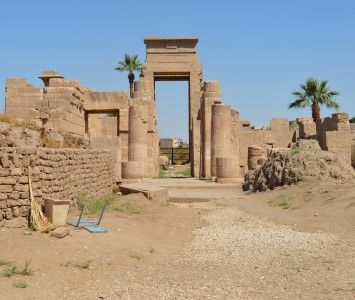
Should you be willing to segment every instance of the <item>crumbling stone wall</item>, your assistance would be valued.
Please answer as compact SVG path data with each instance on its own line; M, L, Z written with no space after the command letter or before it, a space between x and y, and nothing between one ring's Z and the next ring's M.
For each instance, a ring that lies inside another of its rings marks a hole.
M5 113L14 116L19 119L30 121L39 126L44 126L48 128L54 128L58 130L72 133L83 137L85 133L85 124L84 119L85 115L83 110L84 102L88 92L92 91L81 86L79 82L75 80L68 80L54 71L46 71L39 77L44 81L45 87L35 87L29 84L26 78L12 78L6 80L5 107Z
M338 154L327 151L322 151L319 146L317 140L300 140L295 144L302 149L299 153L292 153L291 149L279 149L282 151L272 151L270 156L263 165L259 165L255 170L249 172L245 175L243 187L244 190L263 191L281 186L295 184L299 182L319 181L328 180L335 180L342 183L349 182L353 182L355 178L355 172L351 166L341 157Z
M351 145L350 128L349 117L348 113L334 113L331 117L327 117L323 119L318 119L316 123L311 119L301 118L303 119L296 119L300 129L299 136L302 139L317 139L322 150L331 151L340 155L349 165L351 162Z
M65 149L31 148L19 148L5 147L0 149L0 222L4 219L9 220L20 217L27 217L29 213L30 198L28 180L28 161L30 162L32 179L32 185L34 196L37 200L42 201L46 198L59 199L69 199L74 200L78 193L85 193L90 197L100 197L112 193L112 185L114 182L114 175L113 166L114 158L111 151L101 150Z

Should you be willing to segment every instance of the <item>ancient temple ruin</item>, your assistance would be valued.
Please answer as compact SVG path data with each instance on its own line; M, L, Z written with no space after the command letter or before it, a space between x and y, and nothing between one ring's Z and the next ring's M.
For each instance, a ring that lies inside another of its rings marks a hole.
M318 120L316 124L310 119L297 119L298 129L290 129L289 119L284 118L272 119L269 127L250 127L250 121L241 119L238 112L222 102L222 96L219 82L215 80L203 80L202 65L198 60L197 49L198 38L192 37L176 38L164 37L145 37L144 41L146 48L146 62L143 76L134 83L134 94L130 99L126 91L100 92L84 87L77 80L68 80L55 71L46 71L38 77L43 80L44 87L31 86L25 78L7 79L6 86L6 102L5 113L20 119L32 121L41 127L52 128L90 139L92 148L96 149L100 148L112 151L115 180L139 180L156 176L159 171L159 143L155 97L155 81L187 81L189 86L188 99L190 157L192 176L208 178L216 177L218 182L233 182L266 158L271 149L289 147L299 138L313 138L318 140L322 149L337 152L350 164L351 160L351 149L349 117L347 113L337 113L328 118ZM107 113L114 113L117 117L109 118L101 117Z

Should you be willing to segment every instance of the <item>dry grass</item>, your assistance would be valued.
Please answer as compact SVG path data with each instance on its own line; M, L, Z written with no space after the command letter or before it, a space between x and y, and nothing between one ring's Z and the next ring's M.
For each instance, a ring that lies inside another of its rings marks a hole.
M38 201L34 199L33 194L32 186L31 171L30 165L28 165L28 170L29 188L31 204L30 205L30 226L35 230L37 230L44 231L52 228L53 226L49 221L42 211L42 208Z

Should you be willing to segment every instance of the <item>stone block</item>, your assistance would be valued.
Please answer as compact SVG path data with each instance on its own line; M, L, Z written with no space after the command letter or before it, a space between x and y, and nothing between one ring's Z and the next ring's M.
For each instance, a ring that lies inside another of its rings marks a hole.
M6 209L7 207L7 203L6 198L4 199L0 199L0 209ZM4 195L2 194L0 194L0 195Z
M10 170L8 169L0 169L0 174L1 178L3 176L9 176L10 174Z
M17 181L16 178L10 177L0 177L0 185L15 185Z
M23 192L25 192L29 190L29 186L28 185L20 184L16 184L13 188L14 191Z
M45 199L45 214L50 221L54 226L58 226L65 225L66 223L67 216L70 202L70 200Z
M9 78L7 79L6 80L6 86L7 88L12 87L27 87L29 86L28 81L26 78Z
M289 130L289 122L287 118L273 118L271 121L271 131L281 131L288 132Z
M13 216L13 217L18 218L16 217L20 216L21 213L19 207L18 206L14 206L13 208L12 206Z
M165 188L148 185L141 183L143 184L124 184L120 186L120 191L124 194L122 195L126 195L134 193L141 193L148 199L155 202L160 203L167 203L169 200L168 190Z
M8 199L18 200L20 196L20 193L18 192L12 192L12 193L8 195Z
M10 167L10 160L9 160L7 155L5 154L1 154L0 157L0 161L3 168L5 168L5 169Z
M306 122L308 123L299 123L299 136L301 139L308 138L314 138L317 134L316 128L316 124L314 122L310 123Z
M51 232L50 236L56 238L62 238L66 236L70 233L70 230L68 228L64 227L59 227L57 228Z
M12 209L11 208L7 208L5 211L5 216L6 220L11 220L13 217Z
M347 113L334 113L333 115L332 113L332 118L337 121L344 120L349 120L349 114Z
M11 168L10 171L10 175L13 176L19 176L23 175L22 169L20 168Z
M11 185L0 185L0 193L11 193L13 190L13 186Z

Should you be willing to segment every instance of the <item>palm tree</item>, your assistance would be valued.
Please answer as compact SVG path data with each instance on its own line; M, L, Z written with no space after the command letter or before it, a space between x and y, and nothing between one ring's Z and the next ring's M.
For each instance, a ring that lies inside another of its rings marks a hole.
M329 108L339 109L339 104L333 100L334 96L340 95L340 93L336 91L329 91L329 87L327 85L328 81L326 80L320 81L317 79L311 77L306 80L305 84L300 84L300 91L295 91L291 93L298 98L288 106L289 109L294 108L302 108L308 106L312 107L312 116L314 123L320 116L320 105L325 105Z
M133 93L133 84L135 77L133 71L141 71L145 68L144 67L143 63L139 61L138 56L139 55L133 55L125 54L124 56L124 60L122 61L118 61L118 65L114 70L122 72L126 71L130 72L128 73L128 77L130 86L130 96L132 99Z

